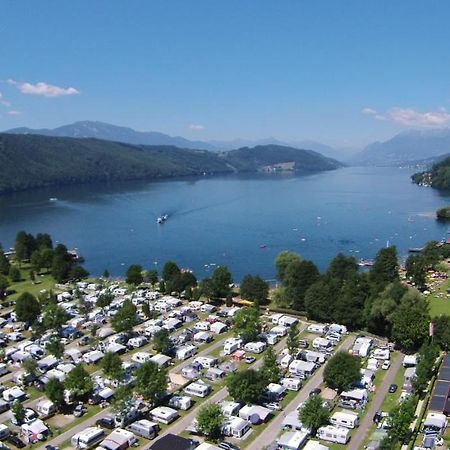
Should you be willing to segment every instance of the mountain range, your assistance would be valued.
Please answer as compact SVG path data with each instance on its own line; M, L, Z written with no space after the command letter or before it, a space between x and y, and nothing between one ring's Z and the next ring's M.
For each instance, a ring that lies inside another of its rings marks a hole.
M5 132L11 134L30 134L61 137L86 138L94 138L137 145L165 145L174 146L182 148L215 151L222 151L235 149L245 147L252 147L266 145L275 145L291 147L301 149L307 149L315 151L329 157L340 159L343 155L340 151L329 146L312 140L288 141L282 141L272 137L256 140L236 139L228 141L223 140L203 141L191 140L178 136L172 136L154 131L147 132L137 131L132 128L114 125L98 121L79 121L74 123L51 129L46 128L40 129L34 129L23 127L6 130Z
M398 134L386 141L382 142L376 142L369 145L362 151L354 155L350 160L351 164L360 165L387 166L410 165L414 164L418 161L428 160L432 163L435 159L439 159L444 155L450 153L450 128L442 129L418 130L409 130Z

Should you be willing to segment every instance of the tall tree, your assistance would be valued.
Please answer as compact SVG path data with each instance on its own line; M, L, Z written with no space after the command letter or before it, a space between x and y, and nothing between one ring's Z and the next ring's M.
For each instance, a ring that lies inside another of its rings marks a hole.
M41 312L41 307L39 301L31 294L27 292L24 292L17 298L15 306L15 311L17 319L22 322L26 322L30 324L34 324L37 320Z
M307 428L311 430L311 434L314 435L319 428L324 425L328 423L330 414L328 409L323 405L323 399L319 396L315 395L308 398L302 406L299 412L299 419L302 424Z
M8 259L5 255L3 250L1 246L0 247L0 275L7 275L9 272L10 264Z
M68 280L71 267L70 261L63 255L59 254L55 252L54 257L53 257L51 269L51 273L56 282L60 283L64 282Z
M152 361L147 361L138 368L136 372L136 391L143 396L145 400L154 403L159 399L161 395L165 393L167 388L168 382L167 370Z
M266 384L273 383L278 383L280 380L280 373L277 362L275 353L273 347L269 346L266 351L264 356L262 365L259 371L260 375Z
M116 380L122 380L125 374L124 369L122 365L122 361L120 357L117 353L111 352L106 352L101 362L101 367L105 375L109 378Z
M423 288L426 284L426 274L427 268L426 264L425 259L422 255L410 255L407 259L405 265L406 271L406 275L418 289Z
M215 269L212 276L211 280L213 292L213 296L216 298L226 298L231 291L231 287L230 286L233 282L231 274L226 266L220 266Z
M211 404L207 404L201 407L197 415L196 420L196 427L198 431L199 431L210 439L215 440L220 436L220 429L224 420L224 417L220 405L213 403Z
M353 356L345 352L339 352L332 356L325 367L324 376L324 381L328 387L335 389L339 392L349 389L361 380L361 362L359 357Z
M260 305L266 304L269 292L269 285L262 278L258 276L247 275L243 277L240 287L240 292L241 298L256 302Z
M134 264L128 267L126 274L126 282L129 284L134 285L138 285L142 283L143 281L143 273L142 275L143 270L142 266Z
M68 373L64 383L67 390L71 390L76 398L82 398L87 395L92 391L93 387L93 382L89 373L84 369L83 365L78 364Z
M235 401L246 404L253 404L259 402L263 394L266 387L266 382L259 373L251 369L236 372L228 376L226 382L229 394Z
M170 336L169 332L165 329L161 329L154 334L153 339L153 347L157 352L167 354L170 352L174 345L170 338Z
M172 280L181 273L180 269L176 263L172 261L168 260L165 264L163 268L162 275L162 277L166 282Z
M295 356L299 348L299 332L298 323L294 323L290 328L288 332L287 341L287 346L289 353L291 356Z
M433 339L436 344L440 346L442 350L446 351L450 350L450 315L442 315L433 319L434 327L434 335Z
M234 330L235 334L243 339L244 343L250 342L256 340L258 336L261 331L261 326L260 321L259 312L256 308L252 307L243 307L236 313L233 320L234 324Z
M36 246L39 249L52 249L53 247L53 243L50 235L46 233L38 233L35 238Z
M56 337L52 337L46 346L46 350L47 350L49 354L51 354L57 358L61 358L63 356L65 347L64 346L60 340Z
M58 330L66 323L69 318L68 313L60 306L54 303L49 303L43 311L43 324L45 328L50 329L54 329Z
M414 419L415 405L415 401L414 397L410 397L410 398L400 403L395 404L389 415L388 422L390 428L387 435L396 443L403 444L411 433L410 426L411 423Z
M332 260L329 265L326 274L327 277L331 279L338 280L340 284L347 280L353 279L358 272L358 266L356 261L354 257L349 257L339 252Z
M116 332L132 332L133 328L138 322L137 315L137 311L135 305L129 300L125 300L122 306L111 319L111 323L113 328Z
M7 288L8 288L10 284L8 280L5 275L0 274L0 299L3 299L6 295Z
M45 393L49 400L51 401L59 408L64 405L64 392L65 388L63 383L59 379L55 378L50 378L50 379L45 386Z
M8 275L11 281L14 283L20 282L22 277L21 276L21 272L19 268L15 265L11 265L9 270L9 274Z
M279 253L275 260L276 274L277 280L284 283L286 268L293 262L298 262L302 260L299 255L293 252L289 251L283 251Z
M370 279L378 291L382 290L386 285L399 279L398 271L399 267L397 251L395 246L383 248L378 252L373 265L370 270Z
M333 283L321 278L320 280L312 285L305 294L305 307L308 318L313 320L322 321L328 321L330 317L330 313L334 308L335 297L336 289L334 289Z

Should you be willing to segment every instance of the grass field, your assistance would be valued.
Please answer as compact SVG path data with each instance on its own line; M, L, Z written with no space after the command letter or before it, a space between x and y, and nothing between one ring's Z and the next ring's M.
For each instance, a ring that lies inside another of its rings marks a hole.
M435 317L443 314L446 315L450 315L450 296L447 296L447 290L450 289L450 279L444 282L433 292L427 296L430 306L430 316Z

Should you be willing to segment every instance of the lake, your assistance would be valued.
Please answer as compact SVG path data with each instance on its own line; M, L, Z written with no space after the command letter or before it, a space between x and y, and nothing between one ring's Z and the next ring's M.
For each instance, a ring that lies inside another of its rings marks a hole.
M76 247L86 259L85 266L94 276L108 269L112 275L123 275L128 265L138 263L147 268L161 269L166 260L173 260L183 267L192 269L200 279L209 275L217 265L227 265L238 282L246 273L258 274L269 280L274 278L273 258L282 250L293 250L324 269L331 258L340 252L360 258L373 258L381 246L396 245L401 255L405 256L409 247L421 246L429 240L447 238L447 226L434 220L435 209L450 204L450 194L416 186L410 182L411 170L392 168L351 167L334 171L304 176L282 175L238 175L152 182L133 182L51 188L0 196L0 241L6 249L12 245L17 231L22 229L32 233L47 232L70 248ZM156 223L157 217L164 213L170 214L167 222L161 225ZM56 197L58 201L50 201L49 197Z

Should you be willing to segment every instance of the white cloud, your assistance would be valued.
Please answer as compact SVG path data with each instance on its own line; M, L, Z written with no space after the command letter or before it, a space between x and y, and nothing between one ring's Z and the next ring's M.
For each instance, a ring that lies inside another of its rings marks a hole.
M16 116L21 114L21 112L16 110L12 110L8 111L8 114L12 116Z
M39 82L35 84L30 83L26 82L20 82L10 79L7 82L11 85L16 87L20 92L24 94L37 95L47 97L56 97L74 95L80 94L80 91L72 87L65 88L53 85L43 82Z
M405 108L395 107L384 113L380 113L376 110L370 107L366 107L361 110L362 113L370 116L377 120L387 120L407 126L430 127L442 127L450 124L450 113L444 108L440 108L436 111L420 112L412 108Z
M190 124L189 127L189 129L193 130L200 131L205 129L205 126L201 124Z
M412 108L400 108L396 107L391 109L389 112L390 119L398 123L409 126L439 127L441 127L450 124L450 114L444 107L436 111L420 112Z

